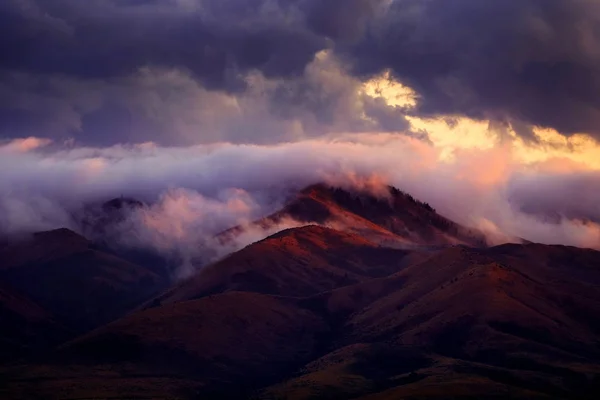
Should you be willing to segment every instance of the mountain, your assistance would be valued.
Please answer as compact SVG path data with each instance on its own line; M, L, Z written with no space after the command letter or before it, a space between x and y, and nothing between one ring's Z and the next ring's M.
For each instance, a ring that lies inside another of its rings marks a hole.
M162 280L170 282L174 271L181 261L170 259L156 249L139 246L133 246L131 238L139 234L136 228L136 224L132 222L131 217L148 209L149 205L137 199L128 197L118 197L107 201L88 204L76 213L73 217L80 227L83 235L91 241L96 249L116 256L133 264L141 265L159 276Z
M328 321L338 321L332 352L304 367L298 376L265 390L261 398L314 398L324 391L354 398L376 391L381 393L364 398L446 398L450 396L477 398L576 398L598 392L600 380L600 333L595 317L600 311L598 287L600 253L590 250L534 245L507 245L488 249L452 248L444 250L391 276L341 288L308 300L308 304Z
M314 225L309 225L280 232L230 255L219 261L202 269L193 277L174 287L157 300L160 303L196 299L211 294L229 291L249 291L259 293L298 297L311 295L343 286L390 274L398 270L409 253L403 250L381 247L357 235Z
M111 199L105 202L99 203L88 204L73 217L79 222L86 236L96 239L104 240L108 239L106 236L112 233L116 226L125 220L131 212L142 209L147 205L141 201L133 198L123 197Z
M0 362L4 362L25 356L30 356L41 350L46 349L63 341L73 336L73 333L57 322L50 313L7 285L0 282L0 327Z
M172 380L170 385L181 385L180 380L193 379L193 389L206 395L224 392L230 396L244 394L246 390L255 389L255 383L269 382L293 371L319 353L320 338L327 334L327 324L318 316L300 307L291 299L245 292L229 292L195 300L175 303L135 313L63 346L56 356L70 361L77 365L103 364L105 368L120 371L134 369L136 375L141 373L152 378L161 377ZM112 394L103 392L96 395L111 397L116 393L124 397L146 395L143 390L131 391L131 380L136 377L128 373L122 373L123 379L113 380ZM81 386L88 385L89 370L81 374ZM156 395L162 397L168 395L164 392Z
M437 215L432 208L394 189L379 197L367 193L317 185L300 192L279 212L254 223L265 226L290 217L306 224L280 231L199 270L195 276L175 284L126 315L67 342L43 356L0 369L0 397L75 399L81 398L268 399L503 399L595 399L600 393L600 303L600 251L529 243L486 246L479 234ZM62 231L69 248L89 249L81 239ZM235 227L219 236L223 240L231 240L247 227ZM47 255L33 257L31 262L50 262ZM55 252L66 258L70 253L58 246Z
M597 389L600 376L600 350L595 316L600 310L598 288L600 253L584 249L535 245L510 245L477 250L461 246L434 252L424 259L398 267L397 272L309 296L294 297L235 291L205 295L194 299L177 299L134 313L63 346L48 363L10 372L15 390L43 373L48 381L41 393L58 393L57 398L102 397L246 398L251 393L260 398L446 398L450 395L467 398L578 398ZM108 372L116 374L109 382L95 377Z
M486 246L485 236L481 232L460 225L440 215L428 204L414 199L413 197L391 186L385 187L377 192L360 189L349 190L324 184L315 184L292 196L283 209L252 224L264 229L275 226L282 221L290 219L305 223L316 223L359 235L375 242L389 246L400 246L406 248L418 246L434 246L464 244L478 247ZM244 232L247 227L239 226L224 232L219 236L225 242Z
M35 233L29 237L17 240L0 249L0 280L8 284L34 302L41 305L61 323L74 331L83 332L117 318L160 290L166 284L157 275L143 267L128 262L108 253L98 250L85 238L67 229L60 229L52 231Z

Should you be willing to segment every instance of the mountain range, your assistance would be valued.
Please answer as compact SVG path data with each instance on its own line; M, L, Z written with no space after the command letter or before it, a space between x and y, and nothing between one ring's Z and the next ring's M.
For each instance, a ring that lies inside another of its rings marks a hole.
M0 397L10 399L361 399L530 399L596 399L600 390L600 251L519 241L492 247L483 233L442 217L430 206L390 186L374 192L316 184L293 195L281 210L248 224L233 227L216 235L214 241L227 244L249 230L274 231L285 220L295 224L201 267L189 278L174 282L159 264L168 262L153 254L133 253L107 245L106 227L123 217L121 210L147 207L134 199L114 199L86 220L86 232L96 232L88 238L64 228L0 241Z

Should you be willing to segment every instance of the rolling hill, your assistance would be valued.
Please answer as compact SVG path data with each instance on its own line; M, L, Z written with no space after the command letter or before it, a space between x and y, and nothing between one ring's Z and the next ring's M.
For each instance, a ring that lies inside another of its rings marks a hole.
M58 323L50 313L7 285L0 283L0 324L2 328L0 332L0 363L16 359L20 357L31 356L73 336L74 333Z
M169 302L193 299L216 293L234 290L296 297L307 296L376 277L388 275L401 267L403 261L410 253L403 250L381 247L357 235L309 224L308 226L285 230L236 252L213 264L203 268L193 277L174 287L156 301L161 302Z
M83 332L117 318L160 290L166 284L157 275L143 267L130 263L111 254L96 250L92 243L85 238L67 229L61 229L53 231L40 232L13 242L0 250L0 280L5 282L34 302L43 306L60 323L77 332Z
M46 356L1 369L0 395L7 398L162 398L185 399L242 398L265 399L475 399L488 398L593 399L600 393L600 327L595 316L600 315L600 251L529 243L488 247L477 233L443 218L430 207L392 189L382 197L319 185L304 190L279 212L254 223L266 226L288 216L308 224L271 235L199 270L195 276L176 284L130 313L59 346ZM35 263L50 268L57 264L51 255L16 260L4 268L8 271ZM134 284L145 276L128 264L119 264L129 279L117 279L127 291L139 293ZM62 232L78 253L92 251L81 238ZM234 237L245 227L235 227L221 235L222 241ZM55 252L62 259L73 256L59 247Z

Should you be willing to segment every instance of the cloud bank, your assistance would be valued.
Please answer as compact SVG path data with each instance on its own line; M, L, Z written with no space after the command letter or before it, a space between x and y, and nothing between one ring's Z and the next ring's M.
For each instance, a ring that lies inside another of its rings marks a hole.
M120 196L137 198L152 204L150 208L136 214L137 240L165 245L164 251L180 251L233 225L246 223L279 209L290 193L314 183L325 181L334 184L360 183L370 179L389 183L432 205L442 214L460 223L482 229L501 242L512 236L538 242L600 248L600 231L598 223L597 189L578 190L578 202L571 201L573 188L599 188L600 173L587 171L565 174L564 168L549 168L549 164L563 165L564 161L554 160L542 165L526 165L514 160L510 143L486 150L474 149L458 151L454 160L441 159L439 149L420 140L391 134L351 135L344 139L326 140L321 139L276 145L241 145L226 143L188 147L163 147L152 145L72 148L48 144L44 147L19 146L20 142L9 142L0 147L0 167L4 172L0 179L0 229L5 233L73 226L73 210ZM544 216L546 209L551 209L559 218L549 219ZM258 240L263 232L247 240Z
M518 236L534 241L600 248L599 173L558 158L536 163L515 156L515 141L542 149L551 145L539 132L555 130L560 138L600 137L600 5L594 0L113 0L3 0L0 7L0 233L11 234L66 226L81 231L76 212L113 197L127 196L147 201L151 207L133 211L114 234L132 246L150 245L180 258L185 266L213 251L231 251L212 241L215 233L232 225L245 223L277 209L292 191L320 181L354 185L366 179L388 182L427 202L455 221L482 229L498 243ZM480 146L465 130L442 139L429 120L449 125L477 120L501 139L495 146ZM445 152L431 143L469 143ZM254 232L235 246L260 238L266 232Z

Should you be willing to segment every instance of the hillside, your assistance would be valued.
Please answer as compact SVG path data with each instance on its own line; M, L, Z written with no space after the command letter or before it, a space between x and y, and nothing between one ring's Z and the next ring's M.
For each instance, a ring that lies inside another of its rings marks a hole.
M478 234L442 218L427 206L401 193L384 200L363 194L332 190L320 185L306 189L280 212L255 223L268 224L286 216L312 223L276 233L199 270L195 276L176 284L128 314L64 344L42 358L0 370L0 375L7 383L0 393L5 398L45 398L54 399L109 398L371 399L405 398L416 399L547 398L562 399L594 398L600 391L600 326L595 315L600 315L600 251L529 243L488 247L477 241L465 244ZM137 268L119 263L119 279L110 280L120 293L139 293ZM60 264L51 255L35 256L24 264L12 262L5 271L28 269L32 261L50 270ZM96 251L71 234L63 231L77 254ZM353 227L339 224L341 214L355 221L368 221ZM232 238L243 226L224 232L222 239ZM67 250L56 248L60 260L72 257ZM382 241L374 232L384 233L394 242ZM100 268L93 274L105 274L106 268Z
M53 231L36 233L30 236L11 243L0 250L0 279L13 287L36 303L41 304L61 323L73 330L82 332L117 318L160 290L165 283L155 274L143 267L130 263L115 256L95 249L91 242L66 228Z
M364 398L447 398L448 394L473 398L533 398L577 398L597 391L600 374L600 344L595 316L600 310L598 287L600 252L556 246L528 245L507 245L487 250L462 248L443 250L426 261L414 264L391 276L338 289L307 300L306 305L320 312L328 321L337 321L334 329L338 332L332 345L333 352L320 361L309 364L301 370L300 376L274 386L263 393L263 398L309 398L323 392L345 394L353 397L380 390L381 395ZM566 259L588 261L583 263L565 263ZM406 356L408 365L398 360Z
M285 230L236 252L213 264L203 268L193 277L175 286L156 301L160 302L169 302L193 299L216 293L230 291L244 291L285 296L298 297L311 295L396 272L403 264L403 260L409 253L405 251L381 247L359 236L313 225Z
M460 225L438 214L432 207L393 187L389 186L376 193L360 189L345 189L324 184L317 184L309 187L292 196L282 210L257 221L252 224L264 228L275 226L282 220L291 219L304 223L316 223L359 235L382 245L409 248L417 246L433 246L463 244L479 247L486 245L485 237L479 232ZM219 236L222 241L230 240L244 231L245 227L239 226L224 232Z
M385 398L391 396L422 398L447 398L449 393L467 398L573 398L596 389L600 371L600 351L596 319L600 298L598 287L600 252L531 244L482 249L456 247L438 251L387 276L368 279L310 296L290 297L259 294L246 287L247 292L231 291L221 294L207 294L195 300L173 298L122 319L63 346L47 364L9 372L14 375L11 390L23 390L22 384L43 374L51 379L42 385L41 393L61 393L61 398L116 395L192 398L191 392L201 396L245 396L254 393L261 398ZM116 371L118 379L108 382L94 377L102 371ZM581 264L566 264L565 259L587 260ZM281 234L288 237L294 230Z
M2 328L0 332L0 363L12 360L21 357L34 355L38 352L57 344L73 335L68 329L56 322L51 314L6 284L0 283L0 324Z

